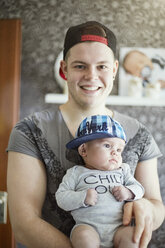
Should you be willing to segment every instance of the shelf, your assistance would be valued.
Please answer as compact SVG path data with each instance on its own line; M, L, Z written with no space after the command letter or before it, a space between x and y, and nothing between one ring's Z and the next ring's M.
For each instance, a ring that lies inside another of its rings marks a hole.
M113 105L124 106L122 105L129 106L165 106L165 99L158 99L143 97L145 98L139 98L124 96L118 96L112 95L107 98L106 104L109 105ZM51 93L45 95L45 103L58 104L62 104L66 102L68 98L69 97L65 94L55 94Z

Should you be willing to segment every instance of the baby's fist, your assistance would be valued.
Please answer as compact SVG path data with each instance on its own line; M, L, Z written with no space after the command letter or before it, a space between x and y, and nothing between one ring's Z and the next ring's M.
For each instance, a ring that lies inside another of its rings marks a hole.
M97 202L97 193L95 189L88 189L87 192L85 200L85 204L88 205L94 206Z

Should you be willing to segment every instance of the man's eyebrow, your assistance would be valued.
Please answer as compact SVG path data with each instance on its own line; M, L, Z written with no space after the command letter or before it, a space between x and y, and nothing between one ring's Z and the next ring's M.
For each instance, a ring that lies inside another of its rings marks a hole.
M110 62L108 61L101 61L97 62L97 64L110 64Z
M86 62L77 60L75 61L74 61L70 64L88 64ZM95 64L110 64L110 62L108 61L99 61Z
M82 61L77 60L75 61L74 61L70 64L86 64L86 63Z

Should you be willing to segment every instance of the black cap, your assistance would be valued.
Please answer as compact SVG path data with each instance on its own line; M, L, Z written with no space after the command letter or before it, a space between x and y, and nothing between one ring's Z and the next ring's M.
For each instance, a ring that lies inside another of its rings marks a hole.
M78 25L70 27L67 32L66 35L64 43L64 59L69 49L75 45L82 42L87 41L95 41L103 43L112 49L115 57L116 55L116 38L113 32L105 26L98 22L94 21L91 21Z

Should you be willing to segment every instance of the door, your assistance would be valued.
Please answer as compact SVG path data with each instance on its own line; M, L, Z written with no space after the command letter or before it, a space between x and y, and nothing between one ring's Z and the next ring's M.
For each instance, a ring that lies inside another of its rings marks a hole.
M7 165L7 154L5 151L7 146L10 133L12 128L19 119L19 110L20 88L20 68L21 46L21 19L9 19L7 20L0 20L0 191L6 191L7 189L6 185ZM8 213L7 214L7 224L0 224L0 248L14 248L15 244Z

